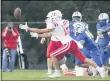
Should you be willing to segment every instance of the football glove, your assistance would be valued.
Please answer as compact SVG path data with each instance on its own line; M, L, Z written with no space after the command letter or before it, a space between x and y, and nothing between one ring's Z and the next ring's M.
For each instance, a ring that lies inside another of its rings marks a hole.
M22 29L26 30L27 33L28 26L26 21L25 25L21 24L19 26L20 29Z
M31 37L36 37L36 40L38 38L38 34L33 32L30 32Z

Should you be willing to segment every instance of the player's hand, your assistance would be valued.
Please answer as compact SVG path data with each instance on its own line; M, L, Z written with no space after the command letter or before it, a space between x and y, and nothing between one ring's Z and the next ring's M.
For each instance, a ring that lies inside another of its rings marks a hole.
M42 38L40 42L41 44L45 44L43 43L47 40L44 38Z
M19 26L20 29L22 29L26 30L26 33L28 28L29 28L27 24L27 23L26 21L25 25L21 24Z
M6 31L10 30L8 29L10 28L6 27Z
M104 33L105 31L103 29L99 29L98 32L100 34Z
M31 37L36 37L36 40L38 38L38 34L33 32L30 32Z
M80 40L79 43L83 45L85 42L84 40Z

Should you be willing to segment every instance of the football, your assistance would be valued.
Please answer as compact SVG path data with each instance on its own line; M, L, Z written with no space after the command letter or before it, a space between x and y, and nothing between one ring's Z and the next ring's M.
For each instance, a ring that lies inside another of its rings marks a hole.
M20 18L21 14L21 9L20 8L16 8L14 11L14 17L16 18Z

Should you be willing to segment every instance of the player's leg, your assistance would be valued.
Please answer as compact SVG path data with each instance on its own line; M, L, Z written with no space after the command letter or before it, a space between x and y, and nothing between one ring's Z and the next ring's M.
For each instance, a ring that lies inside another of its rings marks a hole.
M51 74L52 72L52 62L50 56L50 52L55 49L53 48L52 44L53 46L53 41L50 41L48 46L47 49L47 56L46 54L47 58L47 63L48 73L46 74Z
M90 52L90 53L93 61L100 67L102 67L102 61L100 57L100 53L98 49L95 49ZM93 76L97 75L98 71L93 67L90 66L90 68L92 71L93 75L91 76Z
M108 71L109 69L105 67L107 66L104 66L108 60L110 56L110 49L107 49L107 50L103 47L101 47L100 50L101 53L100 54L101 60L102 58L102 63L105 68L105 73L107 77L108 75Z
M48 72L47 74L51 74L52 72L52 63L51 58L47 58L47 62Z
M10 52L10 57L11 55L9 67L9 71L13 71L15 63L16 56L17 52L16 49L11 49Z
M107 62L110 57L110 48L105 48L103 53L102 62L103 60L103 65Z
M92 58L99 67L102 67L102 61L100 57L100 53L99 50L96 49L95 51L95 49L91 51L91 54Z
M50 57L52 51L56 50L56 49L62 45L60 41L50 41L50 42L47 49L47 62L48 70L48 74L51 74L52 72L52 61ZM57 69L54 70L57 71ZM58 60L60 59L59 57Z
M75 58L76 60L75 64L80 67L89 68L89 65L87 64L82 63L79 59ZM80 49L81 51L86 57L91 59L91 57L89 53L89 50L87 48L83 47L84 48Z
M5 52L5 50L3 50L2 63L2 70L3 72L7 71L8 64L7 61L8 61L7 56Z
M71 48L72 46L71 50L72 48L73 50L73 55L75 55L75 57L79 59L81 62L86 63L93 67L97 69L101 76L102 77L106 76L105 75L104 71L105 73L105 69L103 67L99 67L94 61L85 57L79 49L75 42L72 42ZM75 48L73 48L73 47L74 47Z
M60 46L59 47L59 48L52 52L51 53L52 62L55 69L56 70L55 73L48 77L52 78L59 77L60 77L60 73L59 66L57 58L59 56L63 56L68 53L70 53L68 51L70 47L70 43L67 43L67 44Z
M63 73L64 74L68 72L68 68L66 64L67 58L65 56L60 60L59 61L60 67Z

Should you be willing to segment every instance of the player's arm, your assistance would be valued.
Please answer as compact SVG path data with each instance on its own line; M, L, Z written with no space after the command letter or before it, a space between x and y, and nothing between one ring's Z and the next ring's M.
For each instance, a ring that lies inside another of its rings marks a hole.
M32 28L28 27L27 23L24 25L21 24L20 23L19 28L23 29L27 31L38 33L45 33L52 32L54 29L50 26L52 25L48 25L51 27L49 28L40 29L38 28Z
M110 27L109 27L105 29L104 32L110 32Z
M51 37L52 36L51 33L44 33L42 34L38 34L38 37L45 38Z
M85 42L85 40L82 40L78 41L79 43L83 45Z
M54 30L52 29L44 28L44 29L32 28L28 27L27 30L32 32L39 33L45 33L52 32Z
M2 37L5 38L7 34L8 28L7 26L3 31L2 33Z
M110 31L108 33L109 37L109 41L110 39ZM110 40L109 42L108 47L110 48Z
M36 37L36 38L40 37L44 39L45 38L51 37L51 33L47 33L39 34L32 32L30 32L31 37Z
M102 29L98 29L98 32L101 33L105 33L110 31L110 27L109 27L104 30Z
M89 30L88 24L86 22L85 25L85 32L87 35L88 36L92 39L94 40L94 36L93 35Z

